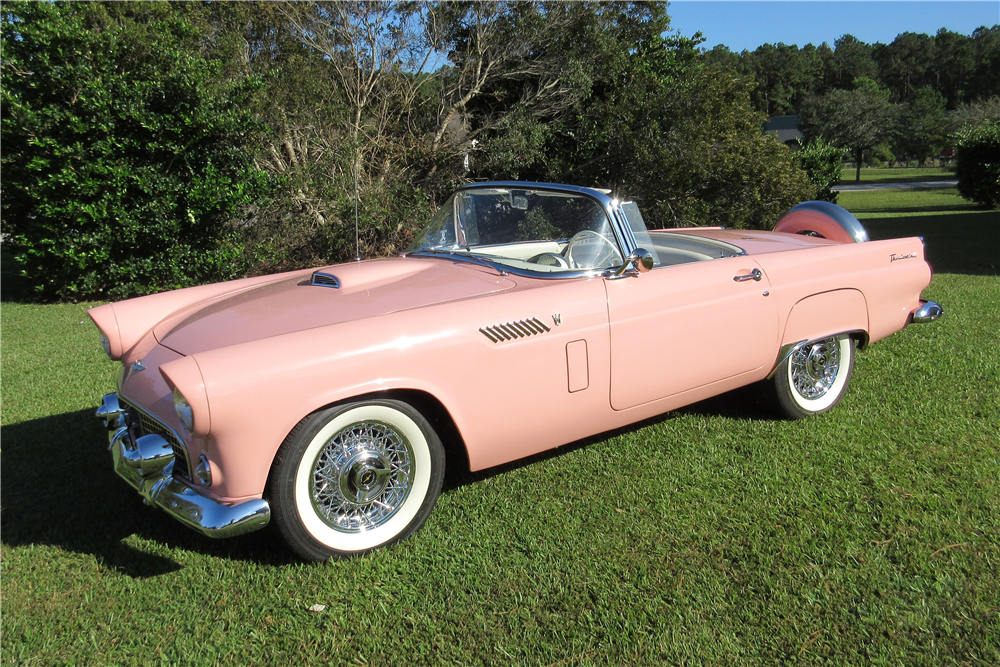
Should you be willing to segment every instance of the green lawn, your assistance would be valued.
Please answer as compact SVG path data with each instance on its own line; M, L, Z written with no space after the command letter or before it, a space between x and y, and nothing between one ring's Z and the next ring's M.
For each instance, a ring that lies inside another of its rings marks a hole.
M960 196L955 188L933 188L935 189L851 191L838 193L837 203L851 211L864 224L872 239L895 238L908 235L922 236L925 240L927 258L936 272L976 274L994 276L1000 275L1000 211L984 210Z
M937 187L932 188L867 190L863 191L847 191L838 193L837 203L854 213L859 219L868 220L873 218L902 217L910 218L914 216L952 214L960 214L984 212L988 216L998 214L984 209L958 195L957 188Z
M955 173L941 168L861 168L861 179L863 183L879 183L912 182L944 180L955 180ZM838 184L843 185L856 183L856 171L854 167L844 167L841 172L841 179Z
M937 323L910 327L860 353L851 390L835 412L800 422L777 421L761 410L752 387L483 475L452 474L428 524L409 541L366 557L320 565L294 562L267 531L221 542L202 538L143 503L111 470L105 436L92 415L97 399L112 388L115 364L104 360L83 304L37 306L6 301L2 306L2 601L2 665L422 665L759 664L1000 665L1000 388L1000 278L996 277L997 218L930 214L908 216L865 221L874 235L922 233L931 225L955 227L929 242L928 251L951 259L924 294L944 305L947 315ZM976 238L961 242L967 224Z

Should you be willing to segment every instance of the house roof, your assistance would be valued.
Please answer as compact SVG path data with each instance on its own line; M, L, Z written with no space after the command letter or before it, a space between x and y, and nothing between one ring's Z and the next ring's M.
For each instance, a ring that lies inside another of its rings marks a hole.
M769 117L768 121L764 123L763 129L766 132L786 130L798 130L801 119L801 115L785 115L783 116L775 116Z

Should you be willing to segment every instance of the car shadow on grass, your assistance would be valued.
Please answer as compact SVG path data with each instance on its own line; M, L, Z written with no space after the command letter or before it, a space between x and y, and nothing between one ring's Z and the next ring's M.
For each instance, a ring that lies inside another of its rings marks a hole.
M141 543L148 540L164 546L227 559L277 565L298 562L268 530L223 540L205 537L177 523L160 510L143 504L141 497L113 471L105 432L88 409L0 427L4 483L0 489L0 514L2 543L9 546L53 545L72 552L92 555L105 567L135 578L147 578L176 571L184 567L173 558L144 550Z
M6 546L52 545L71 552L93 555L101 566L134 578L149 578L178 571L184 566L168 552L179 550L230 560L278 566L299 563L273 531L273 527L238 537L216 540L202 535L178 523L156 508L144 505L140 495L114 473L105 432L89 410L81 410L0 427L4 483L0 488L0 537ZM606 432L503 465L472 473L458 464L448 467L443 492L449 491L546 460L686 414L702 414L737 419L765 419L771 416L759 405L758 391L751 386L611 431ZM143 542L154 544L148 550Z

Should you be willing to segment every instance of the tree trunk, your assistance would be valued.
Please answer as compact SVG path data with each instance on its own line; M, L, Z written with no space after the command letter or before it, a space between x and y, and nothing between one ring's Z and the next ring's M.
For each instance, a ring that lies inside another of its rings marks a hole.
M860 176L863 154L863 149L856 149L856 183L860 184L861 181Z

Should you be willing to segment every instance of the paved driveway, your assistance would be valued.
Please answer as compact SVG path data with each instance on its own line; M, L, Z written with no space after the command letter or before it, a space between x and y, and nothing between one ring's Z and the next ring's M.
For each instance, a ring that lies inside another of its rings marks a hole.
M835 192L879 190L886 189L908 189L931 188L940 188L957 187L958 180L940 180L938 181L910 182L888 183L866 183L834 186L830 189Z

